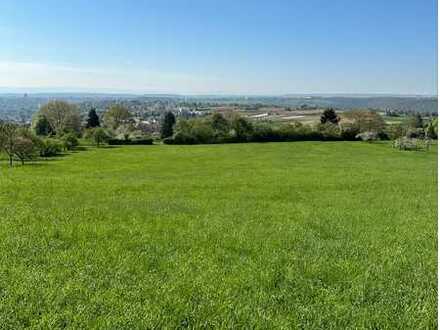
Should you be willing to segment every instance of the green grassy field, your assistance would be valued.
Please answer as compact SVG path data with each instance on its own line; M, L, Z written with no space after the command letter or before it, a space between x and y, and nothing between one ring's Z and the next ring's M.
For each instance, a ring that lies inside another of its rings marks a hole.
M418 329L435 328L437 320L436 244L437 240L437 150L426 152L401 152L394 150L387 144L370 144L355 142L299 143L239 144L232 145L90 148L48 161L9 169L3 161L0 168L0 328L111 328L115 329L200 327L231 328L394 328Z

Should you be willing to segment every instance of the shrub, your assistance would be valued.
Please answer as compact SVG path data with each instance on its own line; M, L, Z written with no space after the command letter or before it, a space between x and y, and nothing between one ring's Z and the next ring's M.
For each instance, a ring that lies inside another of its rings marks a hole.
M357 138L363 140L361 141L371 142L379 139L378 133L376 132L369 131L367 132L360 133L355 137Z
M406 137L412 139L423 139L425 136L425 130L422 128L409 128L406 133Z
M437 132L438 120L439 119L435 118L431 120L430 120L426 128L426 134L429 138L433 139L437 139Z
M328 122L317 125L318 126L318 130L322 136L324 140L339 140L341 139L339 126L335 124Z
M357 125L356 125L349 123L345 123L340 125L340 135L343 140L352 141L357 140L357 138L356 136L360 133L358 128Z
M25 161L26 160L30 160L35 158L38 153L38 148L37 146L31 138L24 136L18 136L16 139L13 152L16 157L20 160L23 165Z
M63 146L65 150L71 150L75 148L75 147L79 145L79 142L77 136L73 133L68 133L64 135L63 135L61 139Z
M169 137L164 139L163 138L163 143L169 145L175 144L174 138L173 137Z
M429 149L430 144L430 140L428 139L423 139L425 140L420 139L404 137L397 139L393 142L392 146L400 150L413 151L421 150L425 150Z
M38 146L39 151L39 155L46 158L49 157L53 157L61 153L63 149L63 145L60 141L50 138L46 138L48 139L41 140L40 144Z
M149 138L143 138L145 139L126 140L114 139L110 139L107 141L109 145L152 145L153 143L153 139Z
M98 148L101 144L102 144L106 142L110 139L110 136L108 132L104 129L100 127L98 127L92 130L91 129L90 136L91 138Z
M400 124L392 124L394 125L390 125L387 130L387 133L390 139L395 140L404 136L405 134L405 128Z

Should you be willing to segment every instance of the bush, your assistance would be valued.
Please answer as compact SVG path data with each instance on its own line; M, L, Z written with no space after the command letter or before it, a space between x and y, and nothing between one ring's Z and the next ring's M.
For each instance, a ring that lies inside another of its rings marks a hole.
M27 160L31 160L35 158L38 153L38 149L36 144L35 144L33 139L26 136L18 136L16 139L14 147L14 155L20 160L23 165L26 159Z
M75 148L75 147L79 145L79 142L77 136L73 133L68 133L64 135L63 135L61 139L62 143L63 141L63 146L65 150L71 150Z
M163 139L163 143L169 145L175 144L174 138L172 137L166 137L168 138Z
M322 136L324 140L339 140L341 139L340 130L339 126L335 124L328 122L324 123L322 123L318 125L318 131Z
M425 150L429 149L430 144L430 140L428 139L423 139L425 140L420 139L404 137L397 139L394 141L392 146L400 150L413 151L421 150Z
M40 156L45 158L49 157L53 157L61 153L63 149L63 143L59 141L54 139L48 138L47 139L41 140L41 141L38 147Z
M349 123L345 123L340 125L340 135L343 140L352 141L358 140L358 138L356 136L360 133L358 128L356 125Z
M363 140L361 141L371 142L379 139L378 133L376 132L368 131L370 132L364 132L357 135L356 138Z
M406 133L406 137L412 139L423 139L425 136L425 130L422 128L409 128Z

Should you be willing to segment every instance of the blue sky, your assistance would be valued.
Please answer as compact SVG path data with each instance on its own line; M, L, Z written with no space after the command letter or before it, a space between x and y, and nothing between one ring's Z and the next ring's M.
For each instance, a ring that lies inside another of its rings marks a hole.
M235 1L231 0L205 1L76 0L64 1L47 0L35 1L1 0L0 5L0 89L17 90L115 92L147 92L211 94L355 93L437 94L437 6L435 0L340 0L326 1L309 0Z

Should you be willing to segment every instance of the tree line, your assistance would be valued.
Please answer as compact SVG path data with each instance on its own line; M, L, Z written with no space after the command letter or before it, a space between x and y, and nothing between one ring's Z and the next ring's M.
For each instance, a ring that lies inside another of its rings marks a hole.
M162 124L161 135L165 144L199 144L222 143L249 142L307 141L338 141L345 140L349 141L360 140L393 140L405 136L412 138L437 138L437 119L424 123L422 117L418 114L409 117L403 124L387 125L381 115L377 112L360 110L350 111L338 115L334 109L330 108L324 110L317 125L308 125L297 121L290 123L254 122L236 113L230 113L223 115L219 113L215 113L208 117L176 120L172 113L167 113L164 117Z
M403 137L411 139L424 138L437 138L437 118L425 122L419 113L410 116L401 124L387 125L379 113L371 111L350 111L337 114L332 107L324 110L317 125L308 125L297 121L286 123L252 121L235 112L223 114L216 112L208 116L196 118L178 118L171 112L164 113L160 127L160 137L165 144L196 144L254 142L303 141L325 141L390 139L395 140ZM71 150L78 146L80 138L87 139L99 147L106 143L113 145L142 144L152 144L153 139L138 129L129 110L120 104L112 104L100 118L95 109L90 109L85 121L82 120L79 109L75 105L62 101L50 101L39 109L33 117L31 126L27 127L8 122L0 122L0 150L6 154L10 165L16 160L23 162L40 157L53 157L64 151Z

